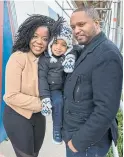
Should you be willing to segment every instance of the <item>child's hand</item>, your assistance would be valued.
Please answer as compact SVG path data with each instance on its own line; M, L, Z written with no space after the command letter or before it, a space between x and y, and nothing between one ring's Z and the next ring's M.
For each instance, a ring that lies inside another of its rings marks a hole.
M75 56L72 54L67 54L69 55L65 56L65 59L63 63L62 62L62 66L64 67L64 72L68 73L72 73L74 69L75 63Z
M42 115L47 116L49 116L52 112L51 108L52 108L51 102L50 98L46 98L42 99L42 110L41 111Z

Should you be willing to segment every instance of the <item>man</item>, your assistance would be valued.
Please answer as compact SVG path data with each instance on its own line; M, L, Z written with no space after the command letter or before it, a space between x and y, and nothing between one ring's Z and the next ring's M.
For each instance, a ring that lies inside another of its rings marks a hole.
M117 130L116 115L118 111L120 102L121 91L122 87L122 57L117 47L109 40L107 38L100 28L99 20L99 16L97 12L94 8L86 7L77 10L73 12L71 17L70 22L74 35L80 45L84 45L80 56L76 62L75 68L72 74L68 74L65 84L64 89L64 101L63 134L63 138L66 144L66 157L105 157L110 148L112 139L113 139L116 145L117 141Z

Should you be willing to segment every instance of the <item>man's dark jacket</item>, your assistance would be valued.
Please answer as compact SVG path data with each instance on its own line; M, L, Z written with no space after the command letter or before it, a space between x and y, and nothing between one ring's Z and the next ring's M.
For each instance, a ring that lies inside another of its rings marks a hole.
M117 47L109 40L108 40L103 32L102 32L95 37L88 45L84 47L80 56L76 62L75 68L72 74L68 74L65 84L64 89L64 107L63 130L63 138L67 143L71 139L74 146L78 151L85 151L89 147L98 143L99 143L102 138L107 132L111 130L111 135L116 145L117 139L117 125L115 119L117 112L119 108L121 92L122 88L122 79L123 75L122 68L122 57Z

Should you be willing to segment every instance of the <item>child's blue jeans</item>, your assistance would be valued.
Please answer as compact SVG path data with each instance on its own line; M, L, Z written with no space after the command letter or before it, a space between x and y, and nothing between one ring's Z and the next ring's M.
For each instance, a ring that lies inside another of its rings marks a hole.
M53 125L54 128L61 129L62 125L62 120L63 106L63 100L62 91L58 90L53 90L55 91L51 91L51 95L52 105L52 111Z

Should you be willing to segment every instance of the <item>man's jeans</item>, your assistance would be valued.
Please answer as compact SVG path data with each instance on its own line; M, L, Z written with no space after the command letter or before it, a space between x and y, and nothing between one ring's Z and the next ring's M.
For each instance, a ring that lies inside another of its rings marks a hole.
M68 146L66 146L66 157L106 157L107 154L111 145L111 141L108 137L107 138L108 134L106 134L103 139L102 139L98 145L95 145L90 147L84 152L79 152L75 153L70 150Z
M62 120L63 106L63 99L62 92L59 90L53 90L55 91L51 91L52 106L52 111L53 125L54 128L61 129L62 125Z
M108 147L106 145L106 149L104 150L102 150L100 147L100 149L97 147L91 147L87 150L84 152L79 152L75 153L71 151L67 146L66 148L66 157L106 157L106 155L103 155L107 153L103 152L106 151L107 148L108 151Z

